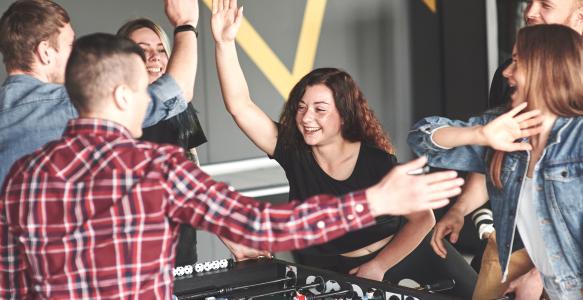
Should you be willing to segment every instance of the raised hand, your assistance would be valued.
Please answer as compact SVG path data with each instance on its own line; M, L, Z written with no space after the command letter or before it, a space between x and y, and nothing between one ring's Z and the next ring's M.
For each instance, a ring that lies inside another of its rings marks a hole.
M539 110L534 110L519 114L527 106L526 102L517 106L508 112L501 115L481 128L481 132L485 140L487 145L495 149L508 152L517 151L527 151L533 149L529 143L516 142L516 140L527 137L539 134L542 130L542 123L544 118Z
M170 23L175 27L179 25L183 25L188 24L196 27L198 22L199 16L199 9L198 0L164 0L165 12L168 18Z
M377 184L366 190L367 198L369 201L371 212L375 215L381 215L385 214L396 215L404 215L420 211L424 211L441 207L447 205L449 202L448 198L458 195L461 191L460 185L463 185L464 180L457 177L457 172L453 171L446 171L423 175L409 175L409 173L422 167L426 164L427 160L424 156L413 161L401 165L394 168Z
M453 244L457 242L460 232L464 224L464 215L456 210L452 208L446 214L435 226L431 241L430 243L435 253L441 257L446 259L447 252L446 248L443 243L443 239L444 239L446 235L450 234L450 242Z
M237 9L237 0L213 0L212 5L212 12L211 25L213 36L216 42L216 43L233 42L241 24L243 13L243 7Z

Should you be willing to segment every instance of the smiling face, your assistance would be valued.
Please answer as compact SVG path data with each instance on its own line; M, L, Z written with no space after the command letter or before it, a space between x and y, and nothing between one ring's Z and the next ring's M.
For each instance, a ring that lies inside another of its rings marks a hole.
M527 25L546 24L561 24L572 28L581 33L580 28L581 26L578 17L580 2L579 0L530 0L524 12L524 19Z
M146 58L146 65L148 72L149 83L151 83L157 79L165 73L168 62L168 55L160 38L152 29L144 27L132 32L128 37L135 42L144 50Z
M341 129L341 120L340 115L336 107L332 91L326 86L322 84L319 84L307 87L305 92L298 104L296 116L296 121L299 131L302 135L306 144L310 146L321 146L342 140Z
M503 71L503 75L508 81L509 86L513 89L511 96L511 106L514 107L526 101L525 88L526 76L524 63L521 63L520 59L517 53L516 45L513 49L512 59L512 63Z

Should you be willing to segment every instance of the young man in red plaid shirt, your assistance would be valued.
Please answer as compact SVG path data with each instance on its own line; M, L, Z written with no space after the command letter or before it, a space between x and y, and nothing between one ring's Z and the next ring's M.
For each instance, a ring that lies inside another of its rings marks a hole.
M31 298L80 299L125 298L148 299L170 299L172 292L172 270L178 225L184 223L206 230L248 247L271 251L296 249L328 241L350 231L374 224L374 217L384 214L402 214L439 207L448 203L447 198L459 194L462 182L453 171L413 177L407 173L424 165L423 159L394 168L378 185L337 198L323 195L316 196L303 203L295 202L278 205L264 203L242 196L225 184L214 181L187 158L179 147L155 144L133 139L141 135L141 126L149 100L147 89L148 79L142 50L130 41L106 34L95 34L78 39L74 46L66 69L65 86L81 118L71 120L61 138L22 158L12 167L0 194L0 297L16 299Z

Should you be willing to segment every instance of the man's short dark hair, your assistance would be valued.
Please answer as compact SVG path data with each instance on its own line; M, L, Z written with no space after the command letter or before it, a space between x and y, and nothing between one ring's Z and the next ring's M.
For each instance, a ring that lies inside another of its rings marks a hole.
M34 56L33 53L41 41L48 41L52 47L58 49L58 38L60 30L67 24L70 23L70 18L66 11L59 5L49 0L20 0L13 3L4 13L0 19L0 51L3 55L3 60L8 71L19 69L25 71L30 71Z
M99 101L109 96L114 88L121 84L126 84L133 88L137 88L135 81L136 66L131 57L137 54L145 63L145 56L143 50L136 44L128 39L105 33L95 33L80 38L74 42L72 51L65 72L65 86L72 102L79 111L89 111L95 105L99 105Z

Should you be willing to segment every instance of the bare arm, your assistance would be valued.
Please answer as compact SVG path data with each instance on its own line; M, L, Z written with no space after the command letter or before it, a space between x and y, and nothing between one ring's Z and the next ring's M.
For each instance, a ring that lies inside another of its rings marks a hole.
M357 276L374 280L382 281L385 272L397 264L410 254L414 250L416 249L424 238L429 232L435 223L435 219L432 211L427 211L412 213L405 216L408 221L408 223L396 233L392 240L383 248L375 258L364 264L352 270Z
M446 235L450 234L450 243L456 243L460 232L464 224L464 217L487 202L488 198L485 176L478 173L470 173L463 188L462 193L455 204L451 207L442 219L436 224L432 238L431 245L435 252L444 259L447 255L447 251L442 241Z
M193 97L198 55L197 54L197 38L193 31L184 31L177 33L174 37L174 45L169 60L166 71L179 85L187 101L191 101ZM198 0L165 0L165 12L171 24L175 27L181 25L191 25L196 27L198 23L199 13Z
M484 174L478 173L470 173L467 178L466 183L463 188L462 193L455 204L451 207L450 211L454 210L464 216L465 216L472 212L487 202L488 198L488 195L486 187L486 179Z
M238 59L235 44L235 38L243 17L243 8L237 9L237 0L226 0L224 4L222 0L213 0L212 30L216 45L215 51L218 75L225 105L227 110L239 127L250 139L256 146L269 155L273 155L277 140L277 128L269 116L264 112L251 100L248 87Z

